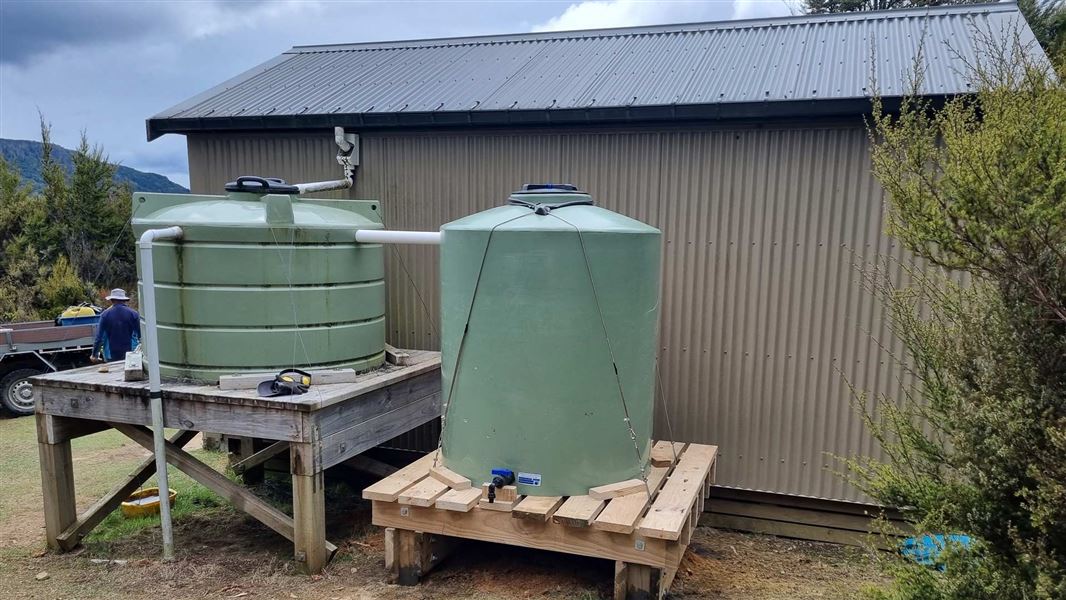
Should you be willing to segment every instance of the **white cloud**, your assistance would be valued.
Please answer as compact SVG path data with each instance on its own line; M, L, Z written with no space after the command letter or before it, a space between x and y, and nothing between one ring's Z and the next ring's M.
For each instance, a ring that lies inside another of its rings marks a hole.
M314 0L279 0L257 4L237 2L233 3L212 2L198 2L187 5L171 4L166 6L174 12L176 19L184 33L194 39L230 33L240 30L253 30L260 27L268 27L273 24L312 19L317 21L325 8L322 2Z
M733 19L746 19L772 17L803 14L802 0L735 0L734 5Z
M717 21L731 19L786 15L791 14L790 7L795 5L799 0L664 0L660 1L640 0L589 0L569 5L564 12L534 27L533 31L561 31L707 21Z

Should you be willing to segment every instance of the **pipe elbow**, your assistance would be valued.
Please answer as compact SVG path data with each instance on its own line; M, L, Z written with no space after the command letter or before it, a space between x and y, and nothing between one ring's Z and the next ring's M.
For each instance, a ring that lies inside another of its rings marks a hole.
M183 237L183 230L177 226L172 226L174 227L153 229L146 230L139 238L138 246L143 249L150 249L154 240L165 239L177 239Z

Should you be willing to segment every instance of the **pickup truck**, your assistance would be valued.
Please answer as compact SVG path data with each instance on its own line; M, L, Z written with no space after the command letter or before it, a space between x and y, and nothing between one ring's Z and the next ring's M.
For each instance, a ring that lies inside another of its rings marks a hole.
M91 353L97 327L96 322L68 325L59 325L56 320L0 324L0 407L17 416L34 414L34 402L30 378L41 374L89 365Z

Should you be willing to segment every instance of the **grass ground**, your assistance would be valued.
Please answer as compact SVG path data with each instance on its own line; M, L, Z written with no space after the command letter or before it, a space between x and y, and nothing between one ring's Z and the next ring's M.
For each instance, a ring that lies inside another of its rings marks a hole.
M170 485L179 492L174 514L178 560L165 564L159 561L160 536L157 519L126 520L118 512L109 516L76 552L60 555L45 552L34 423L32 418L0 419L0 599L137 599L150 596L172 599L214 598L427 599L470 598L609 598L614 565L607 561L473 542L440 566L419 587L407 588L385 584L383 533L370 524L369 506L359 499L359 489L339 480L328 483L327 510L328 536L342 548L323 575L311 577L296 574L289 543L173 469ZM702 528L698 529L671 591L676 598L798 600L810 598L843 599L857 597L861 588L883 582L869 554L855 549ZM89 505L147 456L146 452L114 431L75 440L73 449L79 508ZM283 508L291 500L287 486L267 483L256 490ZM192 453L221 470L225 462L224 455L197 450Z

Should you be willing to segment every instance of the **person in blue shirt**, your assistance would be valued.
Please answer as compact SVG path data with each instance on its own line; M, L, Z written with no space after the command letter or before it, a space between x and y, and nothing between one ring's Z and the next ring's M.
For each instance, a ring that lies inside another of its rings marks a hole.
M92 362L102 362L125 359L125 354L137 347L139 343L140 325L139 313L128 306L129 299L123 289L116 288L105 298L112 303L101 315L91 357Z

